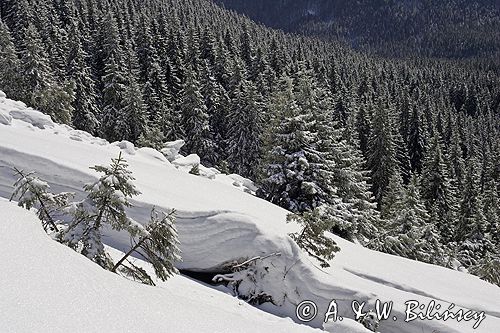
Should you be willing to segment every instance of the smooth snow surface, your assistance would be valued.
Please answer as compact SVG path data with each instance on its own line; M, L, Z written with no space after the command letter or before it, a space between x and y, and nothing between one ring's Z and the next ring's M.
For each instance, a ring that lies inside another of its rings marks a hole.
M252 183L236 175L224 175L200 165L200 177L189 174L191 164L175 165L176 157L162 158L155 151L136 148L125 142L110 144L87 133L52 123L45 115L27 108L24 104L0 98L0 139L0 197L10 197L14 180L12 166L35 172L49 183L53 191L73 191L81 198L83 184L95 180L96 174L88 167L97 164L108 164L121 150L136 179L135 184L143 194L133 199L134 207L128 212L136 221L147 221L152 206L176 209L183 261L177 266L181 269L219 273L224 264L279 252L282 256L272 256L264 264L270 272L261 278L258 285L241 285L242 289L258 288L272 296L278 306L266 303L259 307L267 312L296 320L294 307L304 300L315 300L319 310L318 316L308 324L315 327L323 327L322 319L331 300L336 298L341 316L352 319L351 301L367 302L366 310L373 308L376 300L395 302L392 314L399 320L382 321L379 331L383 333L466 333L470 332L489 333L500 332L500 288L467 274L371 251L335 237L342 250L331 263L332 267L321 270L286 234L299 230L296 225L285 223L286 211L252 195L254 188ZM24 307L33 310L40 308L48 322L53 310L58 320L84 321L89 303L80 303L77 286L73 282L79 275L87 278L85 294L100 296L95 307L100 309L98 323L114 328L122 322L135 324L134 313L144 314L143 328L152 329L154 320L164 317L166 325L201 311L205 319L193 319L191 326L167 331L231 332L244 330L247 323L256 332L265 332L266 319L255 320L248 306L238 306L249 310L235 310L234 304L242 303L222 294L223 301L211 303L218 314L211 322L209 313L196 306L190 290L196 290L197 284L178 277L165 284L166 291L138 285L100 270L85 259L55 243L47 242L46 247L52 249L57 258L47 255L40 256L41 250L31 252L21 247L43 236L30 229L21 231L29 238L21 241L15 258L37 252L39 256L16 265L12 252L7 259L2 252L3 263L8 262L10 269L27 269L23 279L1 272L2 286L11 285L0 292L0 316L16 318L23 308L4 304L4 293L24 288L43 297L20 301ZM486 312L486 318L477 330L472 329L473 322L415 320L409 323L404 322L406 300L416 300L426 304L433 298L445 309L453 302L456 309L463 308ZM119 250L127 250L130 241L124 234L108 233L105 238L107 245ZM339 333L364 331L356 323L347 320L342 323L329 324L328 330ZM61 270L57 288L51 286L56 274L37 275L37 266L29 267L45 260L49 270ZM65 317L60 297L67 289L72 295L64 302L76 302L78 309L72 312L70 320ZM199 302L207 302L218 293L203 287ZM168 299L171 294L186 298L183 303L173 307ZM282 331L292 332L294 328L285 321L274 319ZM135 309L127 310L131 298L140 299ZM65 275L63 265L75 268L73 275ZM3 239L9 228L2 232L1 247L5 246ZM21 325L30 325L29 320L23 317ZM183 161L196 162L193 156ZM236 316L244 325L236 325ZM178 144L173 144L174 155ZM5 209L0 209L2 220ZM230 312L226 321L225 310ZM301 326L298 331L307 332Z

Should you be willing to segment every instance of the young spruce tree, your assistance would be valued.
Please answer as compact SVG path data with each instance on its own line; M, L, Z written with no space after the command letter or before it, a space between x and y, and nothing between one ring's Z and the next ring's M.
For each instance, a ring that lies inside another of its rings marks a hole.
M120 152L119 158L113 159L110 166L95 166L90 168L102 174L97 182L85 185L84 189L87 193L87 198L78 204L75 214L75 218L63 236L63 241L67 244L104 268L110 269L114 266L112 261L105 251L102 241L102 229L106 226L118 231L125 230L134 236L138 231L137 227L126 214L125 208L130 206L129 198L141 194L132 183L134 179L128 169L128 165L122 157Z

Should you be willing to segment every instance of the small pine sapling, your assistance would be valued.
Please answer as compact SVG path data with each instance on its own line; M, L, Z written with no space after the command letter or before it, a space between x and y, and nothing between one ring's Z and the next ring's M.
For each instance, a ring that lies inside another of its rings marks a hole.
M10 199L11 201L16 198L18 199L18 205L29 210L35 206L37 209L37 214L46 232L59 232L60 230L54 216L57 214L61 214L64 208L68 206L68 202L73 196L73 194L65 192L57 194L52 193L48 191L50 187L46 182L36 177L34 172L25 173L24 171L14 168L16 175L18 178L14 184L15 189Z
M131 205L128 198L141 194L132 182L135 178L132 176L132 172L128 170L128 165L122 157L121 151L117 159L112 159L111 166L101 166L97 165L90 168L96 171L104 174L95 184L85 184L84 189L88 194L88 198L94 205L96 209L95 223L98 228L104 223L110 224L113 229L118 230L128 229L131 225L131 221L127 216L125 212L125 207L130 207Z
M175 217L175 211L172 211L168 214L156 211L153 207L150 222L138 233L138 237L132 239L133 247L113 266L112 271L114 272L118 271L134 279L146 284L154 285L154 282L144 269L136 266L127 259L134 253L136 253L148 260L152 265L158 278L165 282L170 277L178 272L173 263L180 261L180 251L178 247L179 243L176 229L174 225Z
M85 200L76 204L76 208L73 213L73 219L67 229L62 235L60 241L93 261L105 269L109 269L113 266L113 262L111 258L106 252L102 243L100 230L96 225L94 218L96 216L91 212L94 208Z

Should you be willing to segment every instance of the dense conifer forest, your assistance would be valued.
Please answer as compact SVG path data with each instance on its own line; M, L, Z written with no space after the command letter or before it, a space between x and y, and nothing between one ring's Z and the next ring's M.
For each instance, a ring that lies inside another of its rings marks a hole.
M500 77L496 67L467 61L424 57L389 59L327 39L288 34L259 25L240 15L223 9L208 0L3 0L0 4L0 87L6 94L48 114L55 120L113 141L128 140L140 146L161 148L165 141L185 139L184 153L198 153L203 164L250 178L258 185L258 195L293 212L305 224L324 220L329 230L374 249L452 268L462 266L485 279L499 265L500 231ZM483 38L472 49L486 59L498 49L498 30ZM442 45L440 55L447 55L454 45ZM498 24L498 12L492 12L491 24ZM491 17L478 11L479 19Z

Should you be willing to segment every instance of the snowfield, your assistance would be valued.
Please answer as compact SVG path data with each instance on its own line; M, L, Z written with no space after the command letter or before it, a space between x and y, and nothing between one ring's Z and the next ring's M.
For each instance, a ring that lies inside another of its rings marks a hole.
M136 179L135 185L143 193L132 200L134 207L129 210L130 216L138 221L147 221L152 206L165 209L175 208L183 261L177 267L182 270L217 274L224 271L228 263L278 253L259 263L259 269L267 272L253 284L246 281L240 285L240 290L262 291L272 296L276 305L266 303L260 306L267 314L225 294L223 287L211 288L180 276L154 287L146 287L105 271L68 248L50 240L35 222L32 214L19 209L12 203L0 202L1 229L0 256L7 269L0 274L0 321L3 332L55 332L54 327L63 331L125 331L222 332L246 331L261 332L307 332L313 329L293 324L289 317L298 322L295 313L296 305L305 300L315 301L319 313L308 325L320 329L330 301L335 299L344 321L325 325L326 330L338 333L369 332L353 320L352 301L367 302L365 310L373 309L376 299L395 304L389 320L381 322L379 331L383 333L433 333L500 332L500 288L467 274L371 251L334 236L341 250L331 262L331 268L322 269L298 248L287 234L299 230L297 225L285 223L286 211L252 195L255 189L251 182L236 175L226 175L200 165L200 177L187 173L198 160L195 156L180 157L175 143L168 148L167 156L149 148L138 149L128 142L112 143L52 122L49 117L28 108L22 103L9 100L0 93L0 197L9 198L15 181L11 167L33 170L51 185L52 191L73 191L81 198L83 184L96 179L96 174L88 167L97 164L108 164L121 150ZM405 323L405 301L418 300L422 305L434 300L444 309L455 303L453 310L466 309L485 312L486 317L477 329L473 329L474 321L458 321L416 320ZM104 238L107 245L117 251L128 250L129 238L123 234L108 232Z

